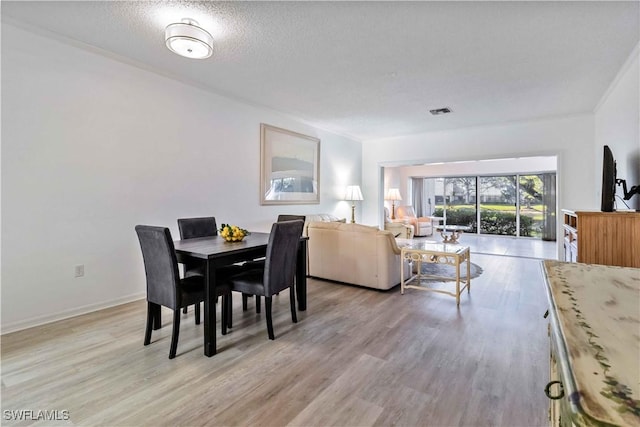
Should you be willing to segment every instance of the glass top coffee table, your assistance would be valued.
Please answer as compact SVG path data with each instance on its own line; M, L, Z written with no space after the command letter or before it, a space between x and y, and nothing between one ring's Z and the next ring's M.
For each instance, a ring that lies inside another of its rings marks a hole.
M446 243L457 244L459 239L463 232L471 230L471 227L467 226L459 225L438 225L434 228L439 231L443 239L443 242Z
M456 244L421 242L416 240L402 242L401 251L401 295L408 288L442 293L456 297L456 304L459 305L461 292L466 288L470 293L470 282L471 278L470 269L470 247ZM442 278L451 280L451 277L446 277L422 274L422 263L444 264L454 266L455 268L455 293L440 289L432 288L420 285L421 278ZM460 269L463 262L466 262L466 276L464 282L464 286L460 288L461 282ZM409 278L405 281L405 272L404 263L408 263L413 267ZM410 284L415 281L417 284ZM417 274L412 274L414 270Z

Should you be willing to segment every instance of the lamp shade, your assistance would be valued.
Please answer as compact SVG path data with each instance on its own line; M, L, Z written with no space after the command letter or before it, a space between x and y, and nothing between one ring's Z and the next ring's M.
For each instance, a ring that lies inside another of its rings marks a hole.
M189 18L184 18L181 22L168 25L165 30L165 39L167 48L177 54L188 58L197 59L204 59L210 57L213 52L213 38L210 33L198 26L198 22Z
M360 188L357 184L353 186L347 186L344 199L350 201L361 201L363 200L363 196Z
M402 200L402 198L400 194L399 189L395 188L390 188L387 192L385 199L386 200L397 201Z

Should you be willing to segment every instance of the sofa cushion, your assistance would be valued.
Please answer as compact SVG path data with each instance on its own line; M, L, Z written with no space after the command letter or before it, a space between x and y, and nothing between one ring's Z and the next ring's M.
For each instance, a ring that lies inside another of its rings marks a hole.
M338 222L323 222L313 221L313 226L316 228L333 229L343 231L352 232L356 232L375 233L381 230L376 226L372 226L354 223Z
M331 214L326 214L322 213L320 214L316 214L306 215L305 220L307 222L325 222L340 221L340 218L337 217Z
M339 218L333 215L329 214L312 214L310 215L306 215L305 220L303 231L303 235L308 237L308 227L310 223L315 222L331 222L346 223L346 218Z

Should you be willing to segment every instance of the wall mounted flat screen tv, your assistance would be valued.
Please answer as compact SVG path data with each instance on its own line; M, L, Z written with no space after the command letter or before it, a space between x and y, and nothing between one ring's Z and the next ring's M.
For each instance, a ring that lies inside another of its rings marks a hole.
M611 150L606 144L604 147L603 159L602 176L601 207L601 211L606 212L614 212L616 177L617 174L616 169L616 163Z

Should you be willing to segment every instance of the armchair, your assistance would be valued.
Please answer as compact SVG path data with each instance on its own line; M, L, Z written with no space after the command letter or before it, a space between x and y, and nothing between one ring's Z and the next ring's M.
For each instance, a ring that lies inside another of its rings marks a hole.
M432 220L427 217L416 217L415 213L412 206L400 206L396 208L396 222L399 222L413 226L415 236L431 236L433 233L433 227Z
M385 214L384 223L384 229L393 233L394 237L399 238L412 239L414 235L414 226L400 222L394 222L390 219L389 214L389 210L385 206L384 210Z

